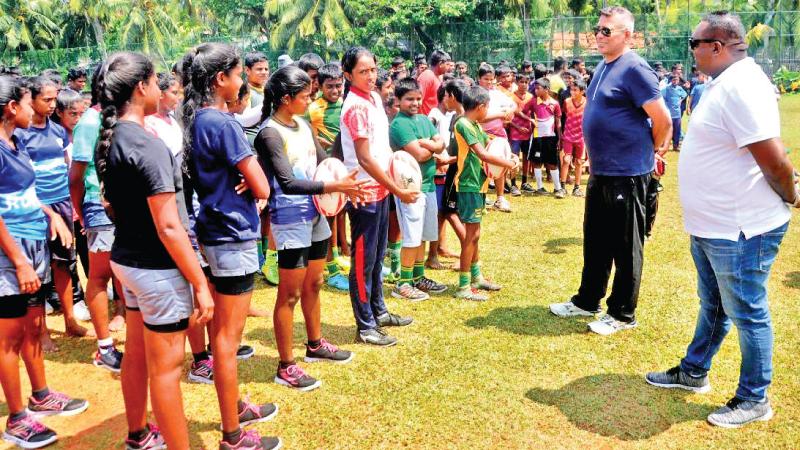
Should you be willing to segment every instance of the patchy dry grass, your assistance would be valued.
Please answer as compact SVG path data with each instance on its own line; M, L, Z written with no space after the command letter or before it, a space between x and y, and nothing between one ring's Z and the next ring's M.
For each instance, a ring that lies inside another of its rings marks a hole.
M320 390L303 394L273 384L277 359L271 319L249 319L244 339L256 348L257 356L239 365L243 392L257 402L276 401L282 409L276 420L257 426L262 433L281 435L289 449L374 448L552 448L797 448L800 429L800 367L796 353L800 345L800 241L793 225L786 237L769 283L775 330L775 377L770 393L777 414L773 420L736 431L713 428L705 423L705 416L732 396L736 386L740 359L735 331L724 343L710 376L715 390L705 395L658 390L643 383L644 372L673 366L682 355L692 335L698 301L695 294L695 275L682 225L676 185L677 154L671 154L654 239L647 244L638 329L607 338L586 334L585 320L565 320L549 315L547 304L566 299L577 289L582 262L581 199L523 198L513 200L514 214L490 213L485 220L481 246L485 273L505 287L485 304L459 302L446 295L413 306L387 297L390 309L416 318L412 326L394 331L401 341L395 348L378 349L352 344L355 330L348 296L324 291L323 330L327 338L357 352L355 360L347 366L309 365L308 371L325 382ZM62 352L46 357L51 387L90 399L91 409L78 417L46 419L61 435L57 449L121 449L126 430L119 381L89 364L94 341L57 337ZM213 386L183 384L194 448L215 449L219 438L217 405ZM800 96L782 100L784 137L789 147L800 147ZM253 300L258 307L272 309L276 289L259 285ZM299 307L295 329L297 355L301 355L305 334ZM452 285L458 283L455 271L432 272L432 277ZM55 330L64 328L59 317L48 319ZM800 150L790 154L800 164Z

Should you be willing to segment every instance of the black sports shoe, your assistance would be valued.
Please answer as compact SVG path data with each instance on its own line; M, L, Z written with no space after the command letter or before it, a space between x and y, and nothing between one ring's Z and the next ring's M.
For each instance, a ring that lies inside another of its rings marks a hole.
M318 347L313 349L306 344L306 354L304 360L309 363L326 361L343 364L351 361L354 355L352 352L340 349L323 338L322 338Z
M377 318L377 322L379 327L401 326L406 326L411 324L413 322L413 318L409 317L404 317L393 314L388 312L383 315Z
M238 349L236 355L238 360L245 360L251 358L255 352L252 346L246 345L240 345ZM210 357L212 354L211 346L209 343L207 346L207 351Z
M439 294L444 292L447 290L447 286L441 283L435 281L424 276L423 276L414 283L414 287L421 291L435 294Z
M371 345L383 347L387 347L395 345L397 343L397 339L388 335L382 328L377 328L375 329L371 329L358 331L356 335L356 341Z

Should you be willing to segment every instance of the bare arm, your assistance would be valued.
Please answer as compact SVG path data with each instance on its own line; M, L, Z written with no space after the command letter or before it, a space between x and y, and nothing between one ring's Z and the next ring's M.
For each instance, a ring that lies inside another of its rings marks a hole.
M383 170L375 159L370 155L369 142L365 137L354 141L356 156L361 167L373 178L380 184L386 187L389 191L400 199L403 203L413 203L419 195L419 193L403 189L395 183L393 179Z
M445 149L444 142L441 136L438 134L429 139L422 139L418 140L421 147L430 152L434 154L440 153Z
M27 260L6 227L2 217L0 217L0 248L15 267L20 293L25 294L32 294L39 290L41 282L32 266Z
M772 138L766 140L754 143L747 146L747 148L762 171L767 181L771 187L781 198L785 202L798 207L799 200L798 196L797 189L794 183L794 169L789 159L786 154L782 141L778 138Z
M504 159L500 157L489 154L481 143L476 143L470 146L470 148L478 157L481 160L487 163L496 165L510 169L514 168L515 164L513 161Z
M88 163L82 162L74 161L69 171L69 188L71 201L75 212L79 218L80 223L83 224L82 207L85 191L84 178Z
M662 155L667 151L668 145L668 141L672 134L672 125L669 111L663 99L660 97L643 105L643 108L652 121L652 134L654 145L658 153Z
M192 286L200 309L200 315L197 320L201 324L209 321L213 316L213 303L206 279L200 266L187 234L180 220L175 195L171 191L154 195L147 198L148 205L160 240L182 274Z
M242 175L248 187L252 192L253 196L257 199L261 199L265 200L269 198L270 190L267 178L257 160L256 156L248 156L237 164L236 166Z

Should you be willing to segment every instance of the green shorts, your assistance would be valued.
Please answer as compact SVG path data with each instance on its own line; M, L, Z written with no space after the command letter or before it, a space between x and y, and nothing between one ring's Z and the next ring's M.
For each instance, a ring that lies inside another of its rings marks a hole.
M485 193L465 192L457 192L457 208L459 217L463 223L480 223L485 210Z

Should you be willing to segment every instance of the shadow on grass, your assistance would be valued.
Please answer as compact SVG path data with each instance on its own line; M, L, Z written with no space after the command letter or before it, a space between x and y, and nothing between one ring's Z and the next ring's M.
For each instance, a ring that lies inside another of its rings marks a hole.
M322 336L327 340L335 345L342 346L353 343L356 330L355 326L344 326L321 323ZM246 332L243 337L243 341L257 341L264 345L274 348L276 344L275 340L274 329L271 327L258 327ZM307 338L305 323L297 321L302 319L302 314L298 305L293 329L294 345L306 344ZM269 323L273 323L270 317Z
M524 396L534 402L558 407L568 420L580 429L608 437L613 437L627 441L647 439L666 431L674 424L697 420L704 420L708 414L715 410L718 406L685 402L685 397L692 394L688 391L678 390L667 391L648 385L640 375L620 374L599 374L580 378L558 389L551 390L535 388L528 391Z
M543 245L545 248L543 253L552 254L561 254L566 253L565 247L572 246L580 245L583 243L583 239L579 238L572 237L568 238L564 238L552 239L544 243Z
M128 433L127 425L125 414L121 413L105 420L72 436L61 436L58 442L59 448L78 450L108 448L120 448ZM191 448L201 449L205 448L198 433L203 432L218 430L220 424L193 421L187 416ZM155 422L155 418L150 412L149 421Z
M535 305L524 307L503 307L492 310L485 316L474 317L465 321L465 325L475 328L483 329L492 327L507 332L521 335L538 336L558 336L577 333L584 333L587 329L586 322L578 319L565 319L554 316L546 306Z
M784 286L795 289L800 289L800 272L796 271L787 273L783 281Z

